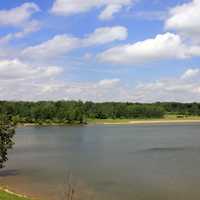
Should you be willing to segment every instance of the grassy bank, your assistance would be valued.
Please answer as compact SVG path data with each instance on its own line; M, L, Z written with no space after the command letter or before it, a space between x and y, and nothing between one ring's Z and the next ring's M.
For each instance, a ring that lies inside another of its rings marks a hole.
M1 190L0 191L0 200L30 200L30 199L23 197L20 196L12 193Z

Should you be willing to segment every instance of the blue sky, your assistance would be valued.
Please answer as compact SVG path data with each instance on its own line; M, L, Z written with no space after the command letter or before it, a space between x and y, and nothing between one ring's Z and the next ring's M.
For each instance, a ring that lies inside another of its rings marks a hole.
M200 0L173 0L169 1L157 0L45 0L34 0L30 1L20 0L7 0L0 3L0 98L8 100L41 100L76 99L98 101L131 101L135 102L176 101L187 102L200 101L200 68L199 64L200 48L200 15L198 11L200 7Z

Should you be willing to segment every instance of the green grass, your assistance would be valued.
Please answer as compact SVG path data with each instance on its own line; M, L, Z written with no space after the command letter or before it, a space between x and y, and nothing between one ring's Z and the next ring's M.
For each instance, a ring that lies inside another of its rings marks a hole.
M6 193L8 192L0 191L0 200L31 200L26 198L15 196L17 195Z

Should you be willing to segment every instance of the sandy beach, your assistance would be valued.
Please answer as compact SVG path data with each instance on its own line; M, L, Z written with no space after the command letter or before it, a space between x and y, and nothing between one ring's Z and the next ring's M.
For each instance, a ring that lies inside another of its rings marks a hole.
M163 119L165 120L132 120L124 122L123 121L121 122L103 122L98 124L111 125L148 125L165 124L182 124L199 123L200 125L200 120L189 120L185 119L181 120L167 120Z

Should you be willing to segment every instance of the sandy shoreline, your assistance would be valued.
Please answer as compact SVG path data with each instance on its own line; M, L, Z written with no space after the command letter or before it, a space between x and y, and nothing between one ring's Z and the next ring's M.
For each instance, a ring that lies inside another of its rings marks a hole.
M190 124L199 123L200 125L200 120L137 120L139 121L135 120L130 120L132 121L124 122L106 122L100 123L98 124L111 125L151 125L168 124Z
M14 195L18 197L24 198L31 199L31 198L25 195L19 194L14 192L10 190L5 187L0 186L0 191L5 192L9 194Z

